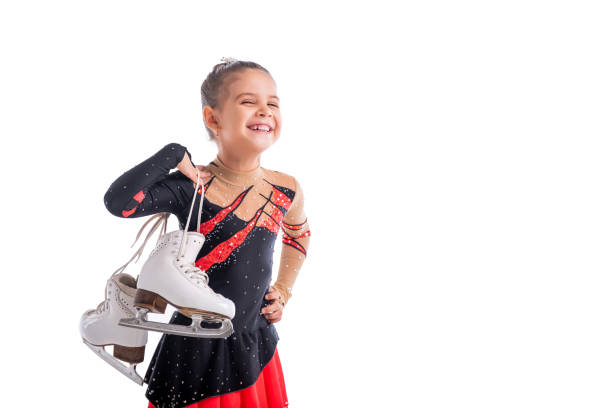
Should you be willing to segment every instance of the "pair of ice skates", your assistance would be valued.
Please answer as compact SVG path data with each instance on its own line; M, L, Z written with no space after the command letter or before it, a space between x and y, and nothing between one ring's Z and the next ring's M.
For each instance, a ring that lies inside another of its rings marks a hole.
M155 220L142 245L129 261L114 272L106 283L105 300L96 308L85 312L80 319L80 333L85 344L109 364L140 385L144 382L136 370L136 365L144 360L144 353L149 330L178 335L205 338L226 338L234 332L231 321L235 313L235 306L232 301L214 292L208 285L208 275L195 265L196 258L204 242L204 236L197 231L188 231L194 204L199 186L198 181L185 229L166 233L167 220L170 214L162 213L152 216L141 228L136 238L136 242L147 224ZM168 302L193 321L190 326L153 322L146 319L148 312L164 313ZM132 260L140 257L148 240L159 226L162 226L156 246L143 266L137 279L123 272ZM204 328L200 325L203 321L222 324L219 328ZM197 226L201 225L201 214L204 195L202 191ZM113 357L103 347L108 345L113 345ZM128 362L128 367L120 361Z

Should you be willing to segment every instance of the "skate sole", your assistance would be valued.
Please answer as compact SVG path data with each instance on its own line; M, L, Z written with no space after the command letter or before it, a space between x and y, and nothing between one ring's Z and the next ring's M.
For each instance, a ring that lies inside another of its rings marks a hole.
M195 316L200 316L203 320L207 321L209 320L214 322L225 319L231 319L227 316L213 312L199 310L180 306L168 301L168 300L157 294L143 289L137 289L134 302L134 306L145 308L154 313L165 313L165 310L168 303L174 307L182 314L187 317L192 318Z

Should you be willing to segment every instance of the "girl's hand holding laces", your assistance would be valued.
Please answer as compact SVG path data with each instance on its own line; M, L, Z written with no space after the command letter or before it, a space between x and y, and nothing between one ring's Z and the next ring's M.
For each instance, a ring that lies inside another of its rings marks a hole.
M198 164L197 169L193 166L187 153L186 152L181 162L176 167L179 171L192 181L195 188L198 177L198 169L199 171L200 181L200 185L204 184L204 178L211 176L211 172L207 171L205 166L199 165Z

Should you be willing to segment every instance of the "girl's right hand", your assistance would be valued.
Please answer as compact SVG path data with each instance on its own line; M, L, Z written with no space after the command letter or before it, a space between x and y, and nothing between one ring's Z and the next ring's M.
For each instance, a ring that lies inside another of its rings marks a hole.
M194 188L198 179L198 169L199 171L200 181L200 185L204 184L204 178L208 177L212 174L204 168L206 167L199 165L197 170L192 164L187 153L186 152L181 162L176 167L179 171L191 180L193 181Z

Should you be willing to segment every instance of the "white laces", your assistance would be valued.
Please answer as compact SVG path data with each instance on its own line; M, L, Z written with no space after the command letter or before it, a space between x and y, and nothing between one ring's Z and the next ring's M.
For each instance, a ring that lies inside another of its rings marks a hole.
M208 290L209 292L217 297L221 298L222 296L211 289L208 285L209 281L209 277L207 273L203 270L193 264L178 264L179 268L186 274L189 279L193 281L199 286Z
M200 184L200 173L198 168L196 166L197 175L197 179L194 194L191 205L188 217L185 226L185 230L183 231L183 235L180 246L179 250L179 254L182 256L185 245L187 238L187 234L189 227L194 205L196 200L199 187L203 186L203 184ZM202 187L202 193L201 193L199 209L197 217L196 232L199 233L199 229L201 224L201 216L204 197L204 190Z
M132 257L123 265L116 270L111 276L111 277L118 273L122 272L129 264L135 257L137 263L149 239L153 234L157 228L161 225L160 236L159 234L158 240L166 233L167 221L171 213L159 213L150 217L143 225L139 231L135 240L131 247L137 242L142 232L145 228L151 221L156 220L147 234L142 244Z
M100 303L95 310L98 314L103 312L107 310L108 308L109 301L106 297L105 300Z
M206 272L202 270L198 267L191 264L183 264L179 266L188 277L188 278L197 282L198 284L208 286L209 278Z
M208 285L209 277L207 273L192 263L188 264L180 264L179 266L188 277L190 279L200 286L207 288L212 293L219 297L220 295L215 293ZM201 185L200 183L199 170L196 166L197 174L197 180L190 210L186 223L178 253L179 257L177 261L184 256L184 250L187 237L187 234L193 209L196 199L198 190ZM204 196L204 192L202 189L198 214L197 219L196 230L199 234L199 227L201 224L201 215Z
M151 229L146 236L141 246L127 262L111 274L111 278L115 275L121 272L136 258L136 263L141 255L149 238L151 237L157 228L161 225L160 237L166 232L167 222L170 213L158 213L149 218L140 229L134 242L131 247L137 242L142 232L151 221L156 220ZM95 312L100 313L106 311L109 307L108 291L105 287L105 299L96 307Z

